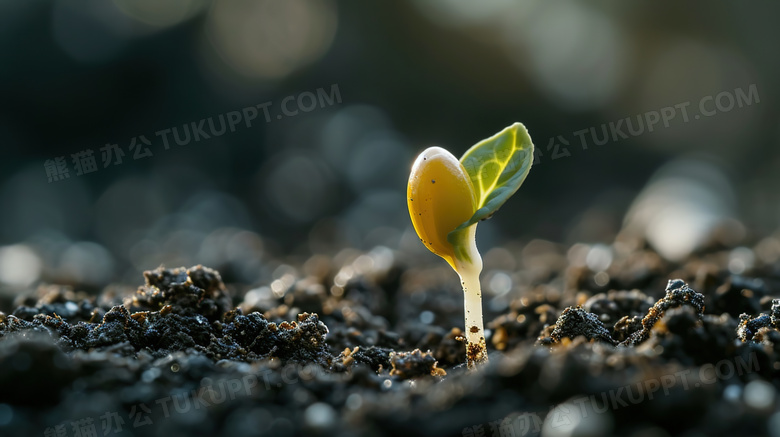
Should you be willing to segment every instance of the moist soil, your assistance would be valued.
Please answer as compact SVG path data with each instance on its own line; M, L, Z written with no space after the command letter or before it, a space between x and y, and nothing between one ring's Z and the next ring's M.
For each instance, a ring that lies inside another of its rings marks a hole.
M90 436L417 435L424 436L619 435L642 436L691 435L767 435L780 430L780 415L776 414L780 340L780 269L779 254L764 253L738 274L729 262L731 249L714 243L676 264L664 260L639 239L620 238L613 245L600 247L613 255L608 268L594 273L582 259L589 245L569 247L537 240L488 252L482 277L489 364L471 372L465 365L462 296L455 273L434 256L421 263L385 248L338 257L315 256L287 269L284 275L260 286L224 283L218 271L202 266L147 270L136 288L109 286L96 295L58 285L47 285L3 303L0 315L0 436Z

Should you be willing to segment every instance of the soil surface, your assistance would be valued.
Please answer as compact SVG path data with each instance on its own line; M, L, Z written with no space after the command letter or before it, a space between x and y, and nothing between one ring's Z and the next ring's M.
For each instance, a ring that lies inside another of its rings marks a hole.
M421 266L386 248L332 258L316 256L288 269L271 283L254 286L224 283L218 271L202 266L147 271L136 292L110 286L97 296L51 284L6 303L0 318L0 436L231 436L274 435L566 436L767 435L780 431L780 413L776 413L780 342L780 261L780 244L756 243L754 264L740 269L728 264L731 248L714 243L679 263L666 262L640 239L621 237L612 245L566 247L539 240L492 250L486 255L482 281L489 363L476 371L466 370L462 298L456 274L437 258ZM589 268L585 258L608 254L600 272Z

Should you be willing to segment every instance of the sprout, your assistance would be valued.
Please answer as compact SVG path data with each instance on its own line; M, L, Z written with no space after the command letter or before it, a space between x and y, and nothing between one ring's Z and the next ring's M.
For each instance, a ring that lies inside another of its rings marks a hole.
M422 152L413 164L407 188L408 207L413 225L419 237L428 249L446 260L460 277L464 292L464 307L467 344L467 362L470 369L488 360L483 324L479 275L482 269L482 260L475 243L476 223L490 217L520 186L525 179L532 165L534 147L525 127L518 122L493 136L474 145L458 160L448 151L440 147L431 147Z

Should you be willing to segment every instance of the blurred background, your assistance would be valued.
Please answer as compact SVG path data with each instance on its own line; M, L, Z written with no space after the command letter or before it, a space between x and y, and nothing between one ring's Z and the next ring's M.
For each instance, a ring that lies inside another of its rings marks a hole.
M516 241L547 240L560 243L610 244L623 228L637 229L668 260L686 257L717 227L732 229L738 244L780 245L773 236L780 223L780 140L778 28L775 23L780 7L776 2L727 3L526 1L408 0L385 2L306 0L0 0L0 206L0 289L8 295L44 283L60 283L95 292L110 283L140 284L143 269L203 264L218 269L227 282L259 283L280 275L277 261L383 247L436 263L412 231L405 200L406 179L413 159L425 146L442 145L459 157L468 147L518 120L526 125L540 154L525 184L494 218L479 225L478 243L483 252ZM744 265L761 251L734 255Z

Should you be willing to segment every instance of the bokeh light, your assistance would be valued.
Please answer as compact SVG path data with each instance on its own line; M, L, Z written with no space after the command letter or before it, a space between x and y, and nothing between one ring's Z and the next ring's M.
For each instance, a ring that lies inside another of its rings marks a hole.
M279 1L269 0L227 0L215 2L209 13L207 29L208 39L224 62L237 72L248 77L271 78L280 78L316 60L325 53L332 44L337 27L337 13L335 3L330 1L300 0Z
M9 61L0 74L5 80L8 111L0 119L0 138L9 145L0 196L6 212L0 219L0 242L7 257L30 260L31 270L8 276L14 288L59 281L96 289L114 280L134 280L139 272L156 266L206 263L252 283L272 274L265 266L280 253L337 253L346 247L368 250L377 245L400 251L414 260L432 260L411 229L404 194L409 167L417 152L435 143L461 154L478 139L515 120L524 121L543 155L526 184L496 217L479 225L478 244L496 256L484 258L503 272L488 279L497 295L524 282L509 273L526 265L522 259L497 260L506 243L532 240L531 253L545 240L582 245L575 261L596 274L607 272L611 255L603 247L622 232L638 232L667 259L677 259L708 243L712 232L744 238L735 246L754 250L747 229L769 235L780 226L780 194L776 193L779 131L771 102L778 90L769 79L780 73L763 36L747 28L742 36L664 21L653 7L561 2L493 0L476 5L462 0L408 1L398 10L371 4L349 9L332 0L261 0L89 1L55 0L0 4L0 49ZM584 148L571 132L591 128L598 133L611 122L690 101L691 120L674 119L670 126ZM270 113L219 137L163 148L156 132L267 103ZM695 120L693 110L702 98L746 90L755 84L757 96L751 104ZM282 100L339 88L341 101L289 116L279 110ZM773 258L775 237L765 237L753 255L738 248L729 253L729 269L746 272L757 260ZM73 169L73 154L86 149L96 150L98 172L78 176ZM744 26L744 13L726 8L702 13L708 22ZM70 178L49 183L41 163L57 156L71 168ZM122 165L104 166L98 148L116 142L125 152ZM141 133L151 140L153 155L139 160L126 146ZM569 139L567 158L554 161L550 144ZM533 263L534 274L543 274L547 267ZM32 37L33 31L44 31L46 39Z
M153 0L113 0L114 4L126 14L139 21L154 27L163 28L171 26L193 17L199 13L211 3L209 0L176 0L161 2Z
M508 55L518 67L528 72L541 89L559 104L573 110L582 110L602 107L614 98L622 85L629 51L627 38L618 26L602 12L586 4L574 1L548 2L542 0L531 2L504 16L501 23L506 41Z

